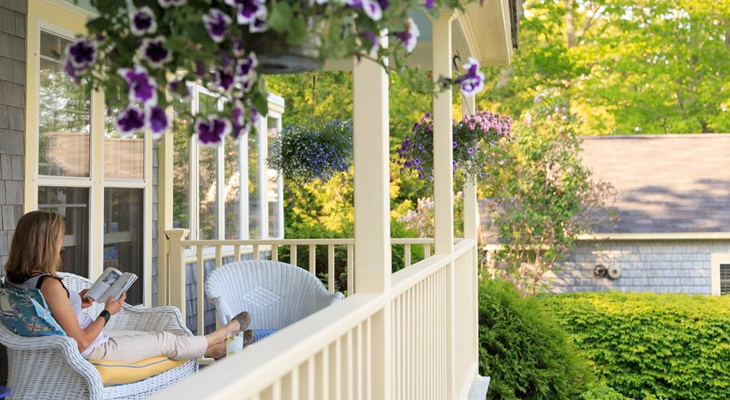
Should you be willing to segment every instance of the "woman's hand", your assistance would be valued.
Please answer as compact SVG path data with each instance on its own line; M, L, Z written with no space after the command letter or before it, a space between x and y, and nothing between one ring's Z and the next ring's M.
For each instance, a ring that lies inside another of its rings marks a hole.
M113 315L119 312L125 299L126 299L126 293L123 293L119 298L118 300L114 300L114 298L110 296L106 303L105 302L105 307L104 309L108 311L111 315Z
M90 298L86 298L84 297L86 293L87 293L89 289L87 288L88 289L84 289L79 292L79 296L81 297L81 302L82 300L81 307L82 309L90 307L94 302L94 300Z

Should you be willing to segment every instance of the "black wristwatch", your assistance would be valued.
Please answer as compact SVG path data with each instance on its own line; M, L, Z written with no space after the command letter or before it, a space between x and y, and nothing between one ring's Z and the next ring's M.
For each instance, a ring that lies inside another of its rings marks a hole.
M108 323L111 316L110 312L107 310L103 310L98 316L104 318L104 327Z

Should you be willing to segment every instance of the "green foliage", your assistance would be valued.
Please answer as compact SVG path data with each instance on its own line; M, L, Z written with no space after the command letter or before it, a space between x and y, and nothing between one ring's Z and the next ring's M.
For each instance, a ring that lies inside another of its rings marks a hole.
M594 181L590 170L582 165L580 154L580 141L575 132L577 121L559 98L545 96L515 128L517 139L503 155L503 161L491 167L492 177L486 189L486 196L493 199L490 208L491 222L497 229L501 247L495 258L504 263L501 272L525 293L534 294L547 284L541 279L545 273L554 269L574 246L577 235L587 232L597 220L594 210L601 210L613 193L609 184Z
M579 357L565 332L540 305L535 297L522 297L510 282L498 280L484 280L480 283L479 298L479 321L480 369L482 373L491 377L488 399L493 400L531 399L558 400L577 399L593 379L585 362Z
M621 394L610 387L605 385L601 385L592 388L585 392L581 394L580 400L634 400ZM644 399L649 400L649 398Z
M572 108L585 123L579 131L580 135L728 132L730 127L728 72L730 68L730 1L678 0L517 0L525 10L519 25L519 45L509 67L487 69L486 91L480 100L480 108L496 110L516 116L528 109L536 95L547 90L554 90L566 96Z
M641 399L653 394L657 399L710 400L730 398L730 297L694 296L682 294L664 294L605 292L562 295L543 295L538 297L540 303L557 319L589 361L598 377L625 396Z

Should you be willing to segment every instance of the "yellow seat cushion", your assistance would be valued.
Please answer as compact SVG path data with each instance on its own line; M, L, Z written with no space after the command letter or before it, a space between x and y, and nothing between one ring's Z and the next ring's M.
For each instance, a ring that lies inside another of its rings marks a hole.
M87 360L99 371L104 386L112 386L136 382L164 372L174 368L187 362L189 360L175 360L165 357L154 357L131 364L108 360L98 359L91 359Z

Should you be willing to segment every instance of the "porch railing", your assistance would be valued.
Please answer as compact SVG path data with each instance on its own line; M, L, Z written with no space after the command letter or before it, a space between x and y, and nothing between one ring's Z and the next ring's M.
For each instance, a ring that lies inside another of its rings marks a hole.
M202 370L199 374L161 394L158 398L255 399L371 399L448 399L465 398L477 371L477 351L476 240L464 239L457 243L452 254L430 256L393 274L389 291L377 294L355 294L284 329L238 355L218 362ZM172 230L169 236L169 262L170 288L181 284L172 282L174 277L184 275L184 253L185 246L207 246L213 244L208 241L183 241L179 230ZM274 248L284 245L308 245L346 246L351 253L354 245L349 239L336 239L332 242L286 241L257 241L259 246L272 246L272 259L276 252ZM217 265L223 260L223 246L255 245L244 241L216 241L214 255ZM171 304L184 307L184 298L170 294ZM203 252L196 250L199 258Z
M352 270L354 262L354 239L349 238L331 239L272 239L262 240L258 239L248 240L185 240L187 229L173 229L166 232L169 241L168 254L169 266L178 265L181 258L184 266L179 269L169 267L159 272L158 279L158 303L174 305L181 308L182 315L186 316L186 290L187 282L185 265L194 263L198 282L204 282L206 262L213 260L216 268L224 264L224 260L231 262L245 259L260 259L264 258L279 262L281 253L286 250L289 256L287 262L299 266L298 256L302 246L308 255L305 267L313 274L317 275L317 250L325 247L327 255L327 281L325 285L331 293L344 289L336 287L336 271L344 269L347 277L346 293L354 293L354 282ZM422 247L423 259L431 256L433 238L392 238L391 243L393 248L403 247L403 266L408 267L414 263L414 247ZM205 314L204 285L200 283L196 287L197 305L197 332L204 332L205 318L200 317ZM337 250L344 252L345 265L337 265L336 255Z

